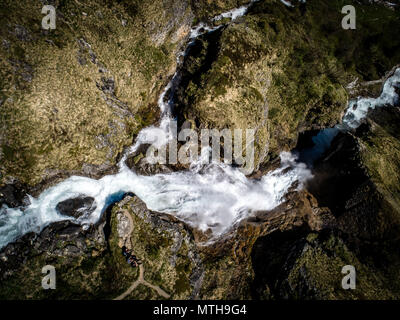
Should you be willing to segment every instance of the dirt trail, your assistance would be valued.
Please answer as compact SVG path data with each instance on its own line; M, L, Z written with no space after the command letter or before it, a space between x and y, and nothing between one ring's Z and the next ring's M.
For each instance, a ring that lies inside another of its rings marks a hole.
M131 250L132 248L130 236L132 234L133 230L133 224L134 226L133 220L131 216L127 210L126 210L119 212L121 213L126 217L128 225L127 226L128 230L125 231L123 235L119 234L119 235L121 238L119 240L119 245L120 247L125 246L127 247L127 249Z
M143 265L139 265L139 278L134 282L132 284L126 291L116 298L113 300L123 300L133 292L139 284L142 284L154 290L161 296L167 299L171 296L163 290L158 286L156 286L148 282L144 279L144 272L145 270ZM126 211L121 212L128 218L129 222L129 230L128 235L130 235L133 231L133 222L132 218L128 212ZM128 243L127 247L130 248L131 246L130 236L128 236L128 238L123 241L124 243L128 242Z

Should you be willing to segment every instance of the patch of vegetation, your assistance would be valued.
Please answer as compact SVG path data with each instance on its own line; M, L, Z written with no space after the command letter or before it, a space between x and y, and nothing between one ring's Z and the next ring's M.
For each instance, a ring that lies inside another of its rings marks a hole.
M112 166L125 146L131 144L132 139L142 127L154 122L157 114L154 110L158 95L176 64L175 54L185 34L180 31L190 11L176 18L170 9L172 0L161 8L156 1L124 1L92 0L83 2L58 0L54 3L57 14L57 26L55 30L41 30L42 4L29 1L5 1L0 3L0 37L2 42L0 46L0 91L1 107L0 120L2 148L0 167L2 180L13 177L29 185L35 185L42 181L48 171L81 171L83 164ZM107 94L101 88L102 78L112 84Z
M120 210L127 210L131 215L134 227L131 237L131 244L134 251L138 258L142 260L145 271L144 278L150 283L157 285L176 299L182 299L188 297L192 289L190 283L189 278L194 264L188 256L188 245L185 240L180 240L180 237L186 237L186 231L177 224L175 228L173 223L169 227L167 223L160 219L160 223L154 224L155 218L151 218L151 214L157 214L149 211L142 211L142 205L137 198L133 198L121 208L114 208L114 215ZM134 297L142 296L133 293Z

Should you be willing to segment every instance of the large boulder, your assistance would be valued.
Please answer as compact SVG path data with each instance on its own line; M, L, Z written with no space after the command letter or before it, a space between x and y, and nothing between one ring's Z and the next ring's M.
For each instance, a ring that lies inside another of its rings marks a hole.
M4 204L11 208L29 204L29 199L25 196L26 191L26 187L18 183L15 184L7 184L1 187L0 188L0 206L1 208Z
M94 201L95 199L91 197L87 197L83 195L72 199L68 199L57 204L56 209L59 213L63 215L72 217L77 218L84 215L88 215L93 212L96 208Z

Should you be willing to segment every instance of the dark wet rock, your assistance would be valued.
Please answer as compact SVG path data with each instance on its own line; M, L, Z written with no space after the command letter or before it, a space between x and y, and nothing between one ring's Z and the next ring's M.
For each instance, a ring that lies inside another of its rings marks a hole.
M152 145L148 144L142 144L135 153L129 155L126 161L126 165L132 170L138 173L138 174L147 176L157 174L166 173L170 173L174 171L184 170L188 168L188 166L178 164L174 165L157 163L155 164L149 163L146 158L147 150ZM168 155L168 148L167 153Z
M56 209L59 213L63 215L72 217L77 218L84 215L88 215L93 212L96 208L94 201L95 199L91 197L81 196L72 199L68 199L57 204Z
M398 96L400 96L400 87L395 87L395 91Z
M2 187L0 187L0 207L4 204L11 208L19 207L24 205L28 205L29 204L29 200L26 194L26 188L17 182L16 184L8 184Z
M316 196L320 204L331 208L332 212L336 215L340 215L344 208L346 202L356 188L368 182L361 164L360 158L357 154L357 150L358 146L357 141L351 133L340 133L334 141L330 149L320 161L315 164L314 175L316 176L308 183L308 190ZM343 187L338 188L339 184Z

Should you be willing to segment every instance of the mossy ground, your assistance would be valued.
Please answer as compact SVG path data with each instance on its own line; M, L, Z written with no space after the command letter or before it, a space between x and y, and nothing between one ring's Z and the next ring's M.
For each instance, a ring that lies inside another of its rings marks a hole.
M362 160L379 192L383 194L384 198L389 200L394 212L400 213L400 192L399 188L400 180L400 142L398 138L390 133L389 127L395 123L386 123L381 125L373 122L370 122L371 130L368 135L362 136L360 140ZM396 219L398 224L400 225L400 215Z
M349 250L345 243L340 239L331 234L325 234L321 235L313 234L309 234L306 239L306 244L300 256L294 264L286 280L283 280L283 289L287 284L290 294L290 298L295 299L307 297L316 299L343 300L388 299L394 299L396 296L390 290L386 279L382 275L379 270L362 263L353 252ZM356 290L344 290L342 287L342 278L346 275L341 273L342 268L347 265L351 265L355 267L356 273ZM305 287L309 289L309 292L304 292ZM282 294L285 291L281 289Z
M1 130L0 135L1 178L13 177L30 185L38 184L50 170L80 171L83 164L112 166L125 145L130 145L135 134L143 127L155 122L157 118L157 96L176 66L175 53L187 30L185 22L189 15L189 9L182 3L170 6L166 3L161 6L155 1L114 2L100 1L56 1L55 5L57 14L56 29L47 31L41 29L41 4L30 1L2 1L0 5L0 38L2 42L0 49ZM101 91L102 79L113 79L114 84L108 93ZM84 40L90 47L79 43L80 38ZM180 13L179 17L174 17L174 9Z
M37 251L32 248L28 248L30 252L29 258L20 266L15 266L16 271L0 283L0 299L6 300L23 299L50 299L54 300L77 299L113 299L130 286L132 282L136 280L138 276L138 270L128 265L122 255L119 247L115 246L114 234L110 239L110 251L101 246L88 247L87 252L79 256L58 255L50 252ZM51 265L55 267L56 273L56 290L43 290L41 282L45 275L41 273L42 268L47 265ZM69 245L75 244L63 241L59 241L58 246L61 250Z
M113 210L115 216L119 211L124 210L130 214L133 221L133 230L130 236L131 246L136 256L143 261L144 271L144 279L148 282L159 287L169 294L174 299L183 299L189 297L193 288L190 283L190 276L194 267L194 262L190 259L189 248L194 245L190 241L190 236L186 230L176 222L176 230L163 226L162 221L160 225L154 225L151 221L152 212L141 209L143 206L137 198L133 198L122 206L115 206ZM135 291L130 296L131 299L140 299L143 295L143 290ZM152 292L152 289L147 288L147 291ZM157 293L153 292L149 297Z

